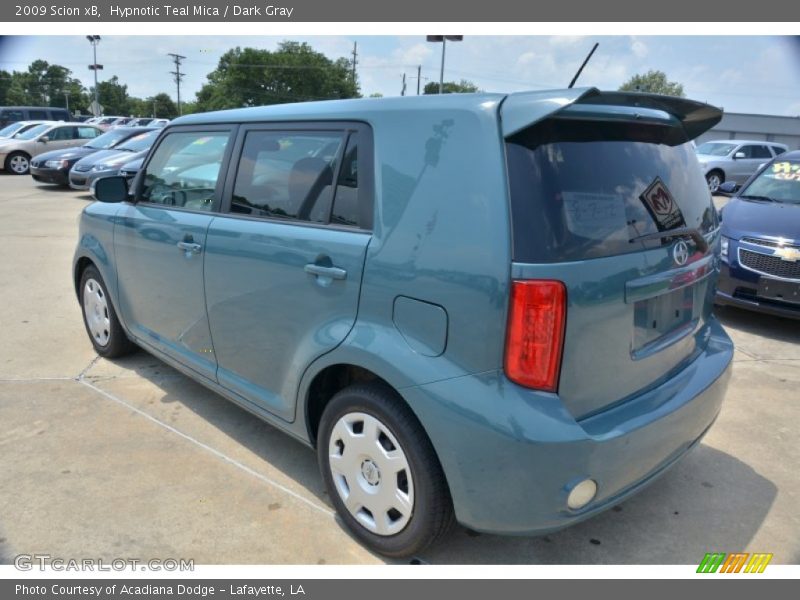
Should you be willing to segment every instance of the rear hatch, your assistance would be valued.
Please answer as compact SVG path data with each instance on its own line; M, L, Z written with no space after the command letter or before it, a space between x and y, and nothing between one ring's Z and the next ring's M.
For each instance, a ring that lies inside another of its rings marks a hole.
M558 395L576 419L585 418L627 400L665 381L695 358L707 345L718 261L718 218L690 141L718 121L721 112L705 104L650 95L610 93L583 90L564 100L557 110L537 114L538 105L508 97L501 110L506 145L513 238L513 279L554 279L566 285L567 307ZM531 119L526 122L524 112L532 107Z

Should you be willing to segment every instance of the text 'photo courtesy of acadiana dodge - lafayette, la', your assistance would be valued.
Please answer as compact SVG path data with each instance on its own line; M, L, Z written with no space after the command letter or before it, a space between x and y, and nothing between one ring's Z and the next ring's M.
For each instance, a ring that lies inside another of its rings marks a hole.
M165 18L194 16L203 17L219 17L224 18L228 16L275 17L291 18L294 11L294 6L283 6L265 3L261 4L227 4L222 7L191 3L193 4L154 4L138 7L130 7L114 4L109 5L110 16L128 19L139 17L161 17Z
M40 597L51 595L57 597L79 597L129 596L137 598L144 596L160 596L165 597L182 596L199 597L203 598L216 595L235 596L254 598L277 596L305 596L306 592L302 584L291 584L287 586L266 584L191 584L120 584L114 583L90 585L55 583L53 584L15 584L15 593L17 597L33 596Z

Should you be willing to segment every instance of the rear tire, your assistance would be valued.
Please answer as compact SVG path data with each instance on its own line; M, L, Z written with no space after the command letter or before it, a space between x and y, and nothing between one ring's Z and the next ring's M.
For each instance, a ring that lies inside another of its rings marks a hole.
M13 152L7 156L4 166L6 171L15 175L24 175L29 173L30 165L30 158L26 153L19 151Z
M454 522L452 502L443 471L430 441L413 413L393 389L383 383L354 384L339 392L326 406L321 419L317 441L319 463L329 495L339 515L355 537L371 550L390 557L407 557L423 550L446 534Z
M96 267L88 266L81 274L79 293L85 327L91 341L97 353L104 358L114 358L123 356L132 352L136 349L135 345L127 336L122 328L102 277Z

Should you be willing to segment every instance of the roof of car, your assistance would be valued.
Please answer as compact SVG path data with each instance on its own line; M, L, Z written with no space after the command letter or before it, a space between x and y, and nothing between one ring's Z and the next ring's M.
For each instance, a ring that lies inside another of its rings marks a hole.
M781 143L763 140L734 139L721 139L719 140L708 140L702 143L715 143L738 144L753 144L777 146L780 147L787 148L786 145Z
M775 160L783 159L787 159L800 160L800 150L793 150L795 151L790 151L782 154L778 156Z

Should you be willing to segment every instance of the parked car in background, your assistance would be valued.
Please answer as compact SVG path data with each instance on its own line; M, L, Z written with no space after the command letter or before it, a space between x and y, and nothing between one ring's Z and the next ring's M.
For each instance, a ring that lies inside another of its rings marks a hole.
M613 506L650 483L698 443L717 417L728 383L734 346L711 312L719 258L719 225L703 175L689 142L719 122L721 110L683 98L574 88L514 94L455 94L300 103L189 115L169 123L149 152L131 194L125 177L97 179L96 201L83 210L72 272L88 338L102 357L121 356L138 345L317 450L328 494L343 522L370 549L393 557L414 554L445 534L454 518L473 530L530 535L565 527Z
M130 185L133 181L133 180L140 170L143 163L144 157L140 157L138 158L126 163L121 166L118 175L126 179L126 180Z
M0 107L0 128L4 127L9 124L20 121L71 121L70 113L66 109L49 107L10 106Z
M82 123L66 123L58 122L40 124L10 139L0 139L0 166L8 172L17 175L23 175L29 172L31 159L45 152L64 149L82 145L102 135L103 131L95 126Z
M69 185L69 173L73 166L85 157L117 147L138 135L151 131L145 128L118 128L106 132L84 145L46 152L32 159L30 166L30 173L37 182L54 184L64 186Z
M713 194L724 181L732 181L741 185L766 162L789 149L786 145L762 141L738 140L719 140L706 142L696 147L697 157L707 181L710 190Z
M163 127L170 123L170 119L163 119L155 118L149 125L149 126L162 128Z
M94 124L100 127L101 129L106 130L110 129L117 121L121 119L125 119L127 117L113 116L104 116L97 119Z
M722 244L721 257L723 264L716 297L717 303L793 318L800 319L800 150L783 154L762 167L732 198L722 209ZM720 191L733 192L733 184L727 183L721 186Z
M90 189L93 182L100 178L118 175L121 167L135 159L143 157L161 133L161 129L151 129L139 133L112 148L91 154L76 162L69 172L69 184L73 189L82 190ZM124 127L113 130L111 133L135 128Z
M137 126L141 127L142 126L148 126L155 119L150 117L144 117L140 118L135 118L131 120L128 124L128 126L136 127Z
M44 123L53 123L50 121L19 121L8 125L0 130L0 138L11 138L18 134L23 132L37 125Z

